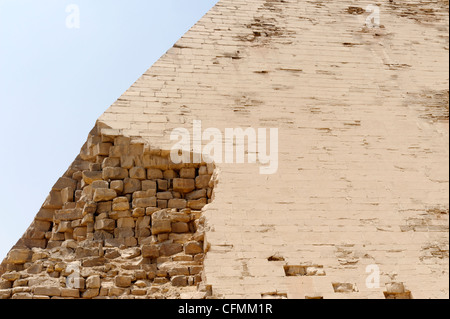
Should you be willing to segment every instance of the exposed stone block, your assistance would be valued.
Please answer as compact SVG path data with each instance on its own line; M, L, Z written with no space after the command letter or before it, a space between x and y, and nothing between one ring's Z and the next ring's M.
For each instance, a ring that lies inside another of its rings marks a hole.
M184 193L189 193L195 190L195 183L194 179L174 179L173 182L173 190L177 192Z

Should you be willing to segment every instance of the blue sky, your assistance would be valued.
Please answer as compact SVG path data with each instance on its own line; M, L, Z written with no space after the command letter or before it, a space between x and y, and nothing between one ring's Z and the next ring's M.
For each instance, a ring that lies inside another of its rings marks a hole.
M0 0L0 110L1 114L0 197L0 262L28 227L57 179L62 175L79 152L97 118L194 24L215 4L218 0L119 0ZM66 12L66 7L74 3L79 9L79 28L67 28L66 21L74 12Z

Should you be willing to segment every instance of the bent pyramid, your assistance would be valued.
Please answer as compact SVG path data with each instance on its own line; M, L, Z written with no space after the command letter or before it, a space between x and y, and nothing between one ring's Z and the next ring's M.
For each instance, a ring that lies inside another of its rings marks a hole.
M448 1L437 0L397 1L377 1L221 0L99 118L81 151L66 173L58 180L30 227L1 264L0 298L338 298L449 298L449 265L448 210L449 205L448 40ZM278 129L278 169L274 175L260 174L260 163L172 163L169 154L174 142L169 138L174 129L184 128L192 132L194 121L201 121L202 129L213 128L223 133L228 128Z

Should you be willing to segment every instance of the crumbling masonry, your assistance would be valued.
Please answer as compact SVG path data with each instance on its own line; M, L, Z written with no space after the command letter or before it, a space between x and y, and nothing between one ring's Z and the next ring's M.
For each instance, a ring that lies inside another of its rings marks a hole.
M388 1L221 0L99 118L80 154L62 178L57 181L33 223L1 264L0 298L299 298L304 299L363 298L378 299L449 298L449 232L448 1L434 0ZM193 120L201 120L204 128L279 128L279 169L275 175L259 175L259 164L174 164L169 160L170 134L174 128L192 129ZM366 21L375 11L372 6L379 6L381 25L369 28Z

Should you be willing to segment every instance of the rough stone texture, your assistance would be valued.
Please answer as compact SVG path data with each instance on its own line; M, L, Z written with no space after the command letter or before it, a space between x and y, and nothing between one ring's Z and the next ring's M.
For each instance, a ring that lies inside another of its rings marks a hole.
M72 179L64 177L58 181L56 190L62 188L60 199L64 199L59 208L51 209L43 208L23 237L8 254L1 266L0 299L20 299L77 298L89 299L98 298L130 298L136 296L143 298L178 298L183 294L198 294L198 285L202 280L204 254L199 250L192 258L184 253L184 244L195 242L199 247L204 245L204 220L200 220L203 212L186 208L187 201L182 194L175 192L169 181L178 176L181 166L165 167L157 176L157 182L147 179L147 170L139 166L129 165L144 162L144 158L155 163L155 168L148 164L149 170L159 171L161 155L150 152L150 148L119 136L112 137L100 134L101 129L97 126L91 133L82 154L85 159L76 160L69 169L70 176L80 176L86 179L84 183L78 183L75 190L65 185L71 185ZM101 159L96 157L96 142L108 140L114 156L121 155L118 164L128 168L99 165L115 163L103 154ZM163 210L157 207L157 198L170 200L169 208ZM211 199L205 188L198 193L206 200ZM89 167L101 171L80 171L78 167ZM189 274L188 267L199 267L199 271ZM67 195L76 191L82 192L78 198ZM201 164L197 164L193 169L197 171ZM130 175L125 175L124 170L130 171ZM145 186L145 190L141 190L141 184ZM122 158L127 162L122 165Z
M448 115L448 1L379 1L382 27L370 29L365 26L367 2L363 1L222 0L184 36L102 115L74 164L52 190L36 218L53 224L44 235L29 230L13 249L29 248L35 254L46 252L53 257L41 257L44 280L69 278L69 261L78 244L94 254L81 261L87 272L102 271L102 288L108 298L141 296L146 289L146 297L213 296L231 298L389 298L449 298L449 254L448 227L449 192ZM181 167L170 162L167 155L173 144L169 137L172 130L181 127L191 130L194 119L202 121L203 128L279 128L279 169L275 175L258 175L259 165L201 164L196 167ZM117 234L135 234L131 237L116 237L116 229L96 230L94 225L108 219L111 210L94 215L94 221L86 222L86 240L77 241L71 232L57 233L60 221L78 221L81 217L76 210L93 200L94 191L84 184L96 178L74 185L75 177L88 169L89 164L101 164L102 177L119 196L128 196L135 219L144 211L152 220L147 231L156 233L139 238L137 229L120 229ZM189 212L190 234L172 233L172 218L158 212L170 203L156 196L133 198L137 183L124 193L124 178L140 181L141 191L172 192L174 199L187 199L187 207L203 207L203 213ZM28 277L27 269L31 266L26 253L12 251L2 265L1 273L20 272L20 280ZM381 288L366 287L367 265L380 267ZM0 298L32 298L33 290L0 289ZM69 188L83 192L75 203L63 203L62 189ZM179 275L178 266L203 266L202 275ZM157 245L158 253L151 248L137 256L122 253L127 246L141 249L142 245ZM56 271L53 255L68 262L64 271ZM142 288L136 277L138 271L146 271L146 288ZM83 286L76 290L86 297L97 295ZM28 287L41 286L39 276L33 275ZM200 286L200 295L194 290L182 291L191 283ZM194 193L201 186L206 187L206 195ZM131 276L131 283L122 281L121 276ZM141 168L147 169L146 181L143 177ZM65 289L58 280L54 287ZM207 186L208 175L214 179Z

